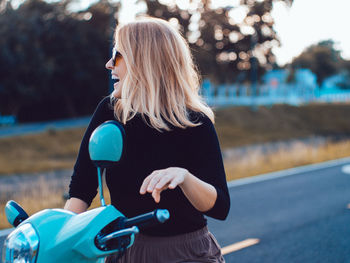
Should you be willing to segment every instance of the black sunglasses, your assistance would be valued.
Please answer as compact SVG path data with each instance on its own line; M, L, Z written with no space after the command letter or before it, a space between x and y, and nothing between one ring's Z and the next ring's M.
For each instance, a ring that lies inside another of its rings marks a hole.
M117 62L122 58L122 56L120 52L115 49L117 48L113 48L112 55L112 59L113 67L115 67Z

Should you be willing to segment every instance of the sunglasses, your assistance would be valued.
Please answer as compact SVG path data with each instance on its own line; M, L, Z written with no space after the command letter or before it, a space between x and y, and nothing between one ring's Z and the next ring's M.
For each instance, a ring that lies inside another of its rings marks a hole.
M113 48L112 55L112 59L113 67L115 67L118 62L119 62L122 57L121 53L120 52L115 49L117 48Z

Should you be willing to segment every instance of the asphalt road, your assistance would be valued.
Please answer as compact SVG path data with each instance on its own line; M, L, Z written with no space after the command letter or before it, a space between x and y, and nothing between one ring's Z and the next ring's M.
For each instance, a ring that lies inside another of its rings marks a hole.
M230 182L231 206L230 213L226 221L220 221L209 219L209 227L223 248L251 238L258 239L260 243L238 250L225 254L226 262L253 263L275 262L288 263L304 262L311 263L327 262L334 263L350 262L350 210L347 206L350 202L350 174L344 172L344 166L350 164L350 159L284 171L271 175L267 175ZM0 239L0 244L4 241Z
M333 263L350 262L350 211L348 207L350 200L350 174L342 172L342 168L350 162L350 158L337 165L333 162L319 166L308 167L279 173L280 178L247 183L242 185L234 185L230 188L231 200L231 209L227 220L223 222L209 219L209 227L216 237L222 247L251 238L260 239L258 244L224 255L227 262L261 263L268 262L278 262L285 263L306 262L311 263L328 262Z

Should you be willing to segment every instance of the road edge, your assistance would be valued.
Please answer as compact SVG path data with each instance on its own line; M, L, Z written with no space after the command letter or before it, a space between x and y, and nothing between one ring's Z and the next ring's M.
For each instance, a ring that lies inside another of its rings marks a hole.
M249 184L254 183L270 180L298 174L315 170L328 168L349 163L350 163L350 157L344 157L346 158L342 158L323 162L301 166L296 167L279 171L248 177L234 180L228 182L228 188L230 188Z

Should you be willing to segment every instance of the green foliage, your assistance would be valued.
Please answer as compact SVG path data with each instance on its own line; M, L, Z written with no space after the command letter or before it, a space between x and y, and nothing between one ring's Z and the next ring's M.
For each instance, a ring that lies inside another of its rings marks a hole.
M342 58L340 55L340 51L334 47L335 43L331 40L326 40L318 43L309 47L291 62L292 72L299 68L307 68L311 70L316 76L318 85L321 86L323 82L326 78L338 73L344 68L346 62Z
M85 114L90 114L97 103L108 91L108 73L104 66L108 59L112 32L111 21L114 21L113 15L117 8L112 6L106 1L101 1L83 12L75 13L70 13L67 8L71 1L48 3L41 0L27 0L17 9L12 9L11 5L7 5L0 15L0 79L0 113L17 115L20 121L32 120L40 120L80 115Z
M110 55L113 31L117 22L116 18L120 8L120 3L112 4L107 0L101 0L84 11L76 12L69 11L69 7L74 0L47 2L40 0L26 0L16 9L11 8L11 1L0 0L0 72L0 113L15 115L19 121L34 121L90 114L100 99L108 93L108 72L104 66ZM265 70L274 66L274 57L270 49L279 42L273 27L273 20L270 14L273 1L282 1L290 5L293 0L241 0L241 6L230 6L213 9L209 0L200 2L196 8L182 11L176 4L163 5L157 0L140 0L146 3L150 15L168 20L176 18L183 34L188 40L203 78L208 78L217 83L237 81L246 81L261 75ZM228 13L239 10L244 11L245 19L239 23Z
M344 74L344 81L338 84L339 87L343 89L350 89L350 60L344 60L341 65L343 76Z
M176 18L180 24L183 35L188 39L196 61L198 65L203 78L208 78L212 81L218 83L250 80L255 70L260 77L267 69L272 68L275 64L275 57L271 51L272 47L279 44L277 36L273 28L274 22L270 14L272 7L272 3L278 0L241 0L241 6L230 6L213 9L209 0L202 1L195 10L182 10L175 4L168 6L162 4L157 0L143 0L147 5L149 15L167 19ZM246 14L244 20L240 23L236 22L234 17L230 16L230 12L240 10ZM291 0L279 0L289 5L294 1ZM256 66L254 66L254 61L257 61Z

